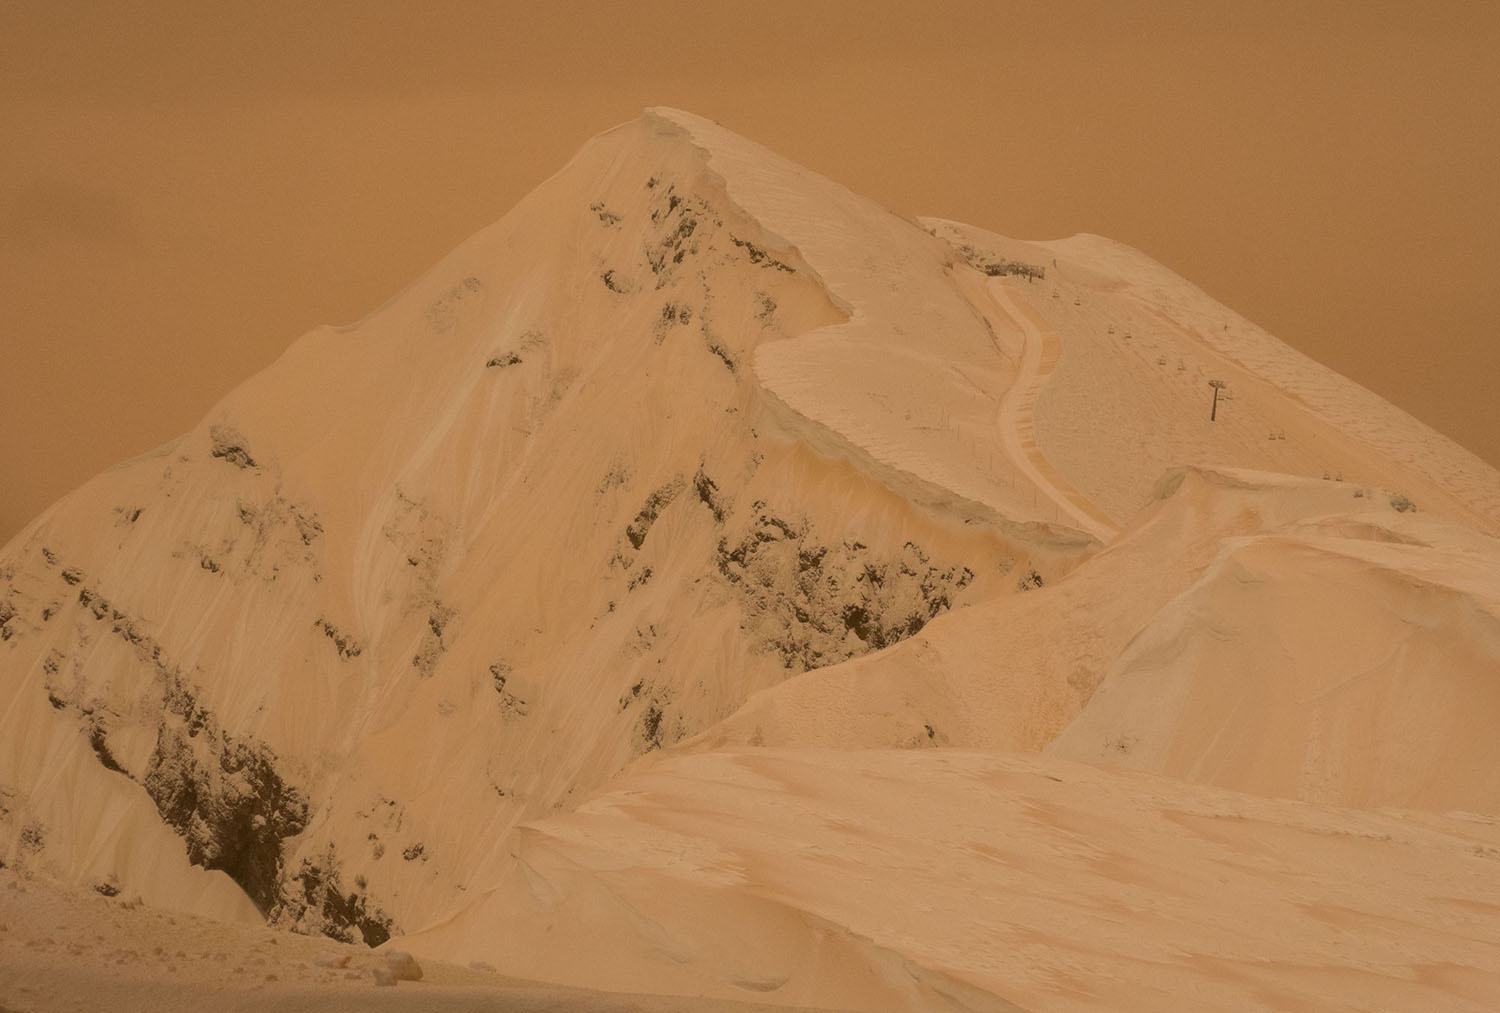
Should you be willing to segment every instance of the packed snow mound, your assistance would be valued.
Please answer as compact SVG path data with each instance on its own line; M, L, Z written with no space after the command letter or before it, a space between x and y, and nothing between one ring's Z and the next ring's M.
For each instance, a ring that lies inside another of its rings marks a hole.
M1229 538L1199 579L1162 606L1109 668L1083 712L1047 750L1054 756L1150 771L1252 792L1353 806L1500 812L1500 770L1494 762L1494 716L1500 712L1500 542L1446 524L1378 510L1291 524L1267 533Z

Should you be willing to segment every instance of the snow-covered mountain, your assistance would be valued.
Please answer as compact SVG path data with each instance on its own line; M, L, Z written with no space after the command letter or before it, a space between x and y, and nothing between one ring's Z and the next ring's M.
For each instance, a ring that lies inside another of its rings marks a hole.
M182 438L98 477L38 517L0 552L0 860L24 871L141 896L147 905L477 961L518 976L604 988L832 1006L1149 1005L1180 996L1327 1003L1369 987L1402 1003L1495 994L1471 984L1500 978L1500 765L1500 474L1418 421L1295 352L1141 254L1096 236L1029 244L943 220L908 221L701 118L662 108L597 137L523 202L360 323L310 332ZM1401 925L1397 959L1384 935L1340 935L1324 908ZM1120 931L1169 893L1176 921ZM1464 915L1430 897L1430 875Z

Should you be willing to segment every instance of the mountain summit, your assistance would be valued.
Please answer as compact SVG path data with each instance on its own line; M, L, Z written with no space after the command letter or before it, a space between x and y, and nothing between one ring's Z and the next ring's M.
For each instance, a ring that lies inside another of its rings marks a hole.
M950 221L904 219L700 117L657 108L590 141L557 175L360 323L311 331L178 440L101 475L45 512L0 551L0 860L27 875L141 897L147 907L273 927L489 966L517 977L610 990L862 1008L1251 1001L1332 1005L1374 994L1402 1006L1491 997L1500 969L1500 777L1493 732L1500 687L1500 474L1373 394L1303 357L1140 253L1096 236L1023 243Z

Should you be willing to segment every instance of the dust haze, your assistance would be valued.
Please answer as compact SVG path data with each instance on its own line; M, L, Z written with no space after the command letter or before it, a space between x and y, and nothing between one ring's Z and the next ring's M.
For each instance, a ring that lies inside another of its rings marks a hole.
M0 14L0 124L10 141L0 155L0 317L9 394L0 404L0 540L100 468L166 441L314 324L356 321L554 171L583 138L659 102L698 111L907 215L939 215L1034 239L1094 231L1138 246L1310 355L1379 392L1491 461L1500 460L1500 432L1485 384L1500 371L1500 292L1489 276L1500 255L1500 114L1500 17L1478 5L1256 4L770 4L717 11L686 3L578 4L290 5L212 11L198 4L8 3Z

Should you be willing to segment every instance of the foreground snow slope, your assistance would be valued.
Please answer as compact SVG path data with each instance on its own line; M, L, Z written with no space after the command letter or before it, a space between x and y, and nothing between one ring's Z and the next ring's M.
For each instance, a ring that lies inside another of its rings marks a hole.
M1265 799L1159 778L1034 757L965 751L795 750L765 748L669 757L641 767L571 814L534 824L520 840L517 870L464 916L408 944L437 953L480 954L546 979L717 996L776 995L782 1002L888 1009L903 997L916 1008L1041 1008L1149 1009L1266 1006L1279 1009L1490 1008L1500 963L1500 820L1352 810Z

